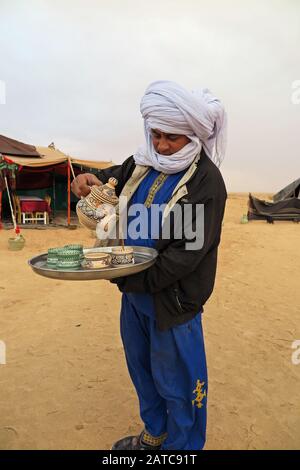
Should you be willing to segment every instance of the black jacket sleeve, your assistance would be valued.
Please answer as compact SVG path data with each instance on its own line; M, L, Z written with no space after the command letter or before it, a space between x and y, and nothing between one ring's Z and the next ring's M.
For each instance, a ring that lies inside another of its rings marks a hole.
M115 165L110 167L106 169L98 170L97 175L98 179L103 183L106 183L112 176L118 180L118 184L116 188L116 195L119 196L126 182L131 175L135 166L134 161L132 156L124 161L121 165Z

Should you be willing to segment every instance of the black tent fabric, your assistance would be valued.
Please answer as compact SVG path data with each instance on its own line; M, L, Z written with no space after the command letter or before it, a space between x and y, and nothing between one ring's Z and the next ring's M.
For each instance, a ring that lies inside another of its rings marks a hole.
M300 178L299 178L281 190L273 196L273 201L276 202L290 198L299 198L300 196Z
M3 155L12 156L17 156L34 157L41 158L41 155L37 151L35 146L29 145L7 137L0 134L0 151Z
M273 220L292 220L298 222L300 221L300 199L294 197L281 200L277 202L270 202L262 200L255 198L250 192L248 203L248 220L266 220L269 222L273 222Z

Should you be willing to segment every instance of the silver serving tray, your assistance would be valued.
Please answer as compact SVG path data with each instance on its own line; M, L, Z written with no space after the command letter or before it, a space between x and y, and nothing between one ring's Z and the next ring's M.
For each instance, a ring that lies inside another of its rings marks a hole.
M81 281L86 280L93 280L104 279L108 280L137 273L146 269L153 265L158 254L156 250L152 248L136 246L133 246L134 258L134 263L129 265L111 266L99 269L90 269L82 267L76 270L64 270L47 267L47 252L31 258L28 262L34 272L42 276L55 279L66 280L77 280ZM91 248L83 250L84 254L91 252L111 253L113 247L102 247L100 248Z

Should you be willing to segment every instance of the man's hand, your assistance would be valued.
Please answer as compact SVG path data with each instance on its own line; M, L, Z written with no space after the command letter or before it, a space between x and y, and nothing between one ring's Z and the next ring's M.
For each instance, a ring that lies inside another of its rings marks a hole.
M93 174L87 173L86 173L78 175L72 182L71 185L71 189L74 194L78 197L80 198L81 196L85 197L86 196L90 193L91 187L92 185L96 185L101 186L103 183Z

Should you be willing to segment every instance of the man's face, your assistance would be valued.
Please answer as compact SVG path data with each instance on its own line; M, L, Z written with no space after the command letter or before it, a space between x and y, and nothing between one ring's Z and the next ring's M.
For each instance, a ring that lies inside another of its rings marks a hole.
M168 134L161 131L157 129L151 129L152 140L156 152L162 155L168 156L173 154L181 150L184 146L190 142L190 140L187 136L178 134Z

